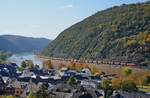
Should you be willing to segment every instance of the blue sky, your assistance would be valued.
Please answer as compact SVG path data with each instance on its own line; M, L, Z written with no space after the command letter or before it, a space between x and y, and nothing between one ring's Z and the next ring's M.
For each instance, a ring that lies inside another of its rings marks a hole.
M98 11L117 5L133 3L148 1L149 0L0 0L0 35L7 34L20 35L34 37L45 37L51 39L53 39L57 37L60 32L72 25L95 13Z

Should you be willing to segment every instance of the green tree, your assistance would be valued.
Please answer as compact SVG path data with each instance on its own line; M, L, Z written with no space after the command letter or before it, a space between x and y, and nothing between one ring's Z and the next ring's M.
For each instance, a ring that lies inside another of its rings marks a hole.
M71 85L72 86L76 84L76 78L72 76L73 77L71 77L68 79L67 84Z
M27 66L25 61L22 61L21 66L22 68L26 68Z
M17 70L21 72L25 71L24 70L24 68L20 67L18 67Z

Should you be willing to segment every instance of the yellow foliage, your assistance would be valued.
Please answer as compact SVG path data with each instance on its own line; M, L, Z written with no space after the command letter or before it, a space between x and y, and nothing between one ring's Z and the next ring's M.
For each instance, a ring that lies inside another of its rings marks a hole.
M68 67L69 69L74 70L76 69L76 63L72 61L71 61Z
M128 39L127 42L127 46L134 45L137 41L134 39Z
M148 43L150 40L150 32L145 32L147 33L141 32L140 32L138 36L138 43L141 45L145 45L147 41Z
M143 72L145 73L140 72L142 73L138 73L132 74L132 75L128 77L128 80L134 81L137 85L141 85L141 86L145 84L145 81L144 81L147 75L148 77L149 73Z
M91 70L92 75L96 75L101 73L100 69L98 69L95 65L91 65L90 68L90 72Z
M112 81L112 88L116 90L120 89L122 81L122 79L118 78L113 78Z
M26 60L25 62L28 68L33 68L34 66L33 61L31 60Z
M78 71L79 73L82 69L86 68L89 68L88 64L82 63L76 63L72 61L71 61L68 66L69 69Z
M53 67L51 61L52 60L45 60L43 63L43 68L46 70L52 69Z

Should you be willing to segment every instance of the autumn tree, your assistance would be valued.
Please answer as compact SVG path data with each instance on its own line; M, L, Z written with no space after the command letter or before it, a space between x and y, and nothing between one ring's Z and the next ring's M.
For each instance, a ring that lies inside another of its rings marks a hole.
M52 69L53 68L51 60L45 60L43 63L43 68L46 70Z
M127 67L125 67L125 69L124 67L122 71L123 73L126 77L127 77L132 74L132 69L131 69Z
M91 70L92 75L95 75L100 74L100 71L95 65L91 65L90 72Z
M33 68L34 66L34 64L32 60L27 60L25 61L28 68Z
M69 69L74 70L76 69L76 63L72 61L71 61L68 67Z
M122 79L118 78L113 78L112 81L112 88L115 90L119 90L121 87Z

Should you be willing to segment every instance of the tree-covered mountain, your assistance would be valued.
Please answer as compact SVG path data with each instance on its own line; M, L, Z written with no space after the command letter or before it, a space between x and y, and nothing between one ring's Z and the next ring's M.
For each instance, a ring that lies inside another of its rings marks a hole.
M4 51L15 52L19 53L20 52L39 52L43 49L49 44L50 40L43 38L37 38L25 37L21 36L9 35L0 35L0 51Z
M129 60L138 62L146 64L150 62L150 1L145 3L132 4L128 5L124 4L120 6L116 6L99 12L70 27L62 32L55 40L51 42L47 48L43 51L43 54L47 56L60 57L75 58L80 59L78 58L95 59L99 58L110 59Z

